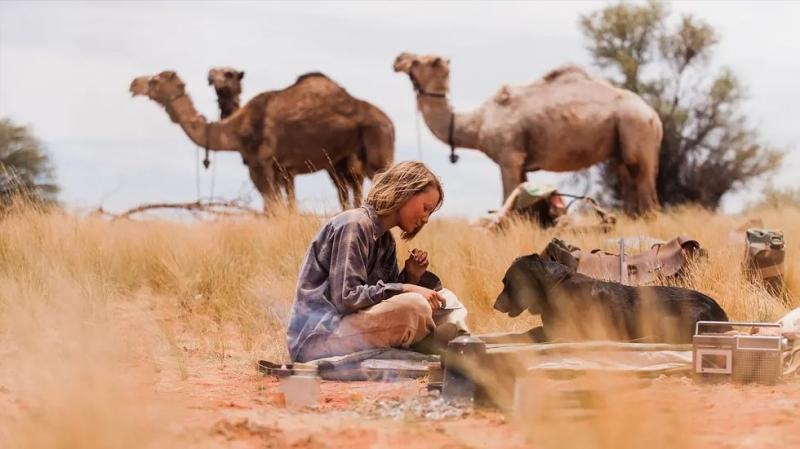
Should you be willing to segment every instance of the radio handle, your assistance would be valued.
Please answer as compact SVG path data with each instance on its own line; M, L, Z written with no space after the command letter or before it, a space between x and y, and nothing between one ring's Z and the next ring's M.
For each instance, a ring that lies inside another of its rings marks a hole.
M778 328L782 328L782 323L770 323L748 322L722 321L697 321L695 328L695 335L700 335L700 329L701 325L704 325L712 327L732 326L743 327L747 326L752 327Z

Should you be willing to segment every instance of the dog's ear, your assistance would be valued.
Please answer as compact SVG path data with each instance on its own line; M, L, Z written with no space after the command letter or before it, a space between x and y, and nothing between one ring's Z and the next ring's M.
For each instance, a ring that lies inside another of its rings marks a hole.
M518 283L518 295L523 301L524 307L532 314L537 315L542 313L542 311L548 309L545 285L542 280L547 276L543 266L544 261L539 254L534 253L518 259L518 268L523 275Z
M572 253L575 251L580 251L580 249L570 245L564 241L556 238L553 238L542 253L545 260L556 262L563 264L570 268L573 271L577 271L578 261L579 263L578 256Z
M525 291L525 286L528 276L526 266L519 257L508 269L505 274L502 281L503 285L503 289L495 301L494 308L499 311L507 314L511 317L516 317L527 309L527 306L519 292Z
M538 253L533 253L522 258L524 261L528 269L534 272L540 271L545 261Z
M528 264L535 263L539 263L543 260L539 254L537 253L534 253L518 258L524 261Z
M556 261L543 261L542 266L543 273L549 281L550 286L562 283L575 274L575 270L574 270L568 266Z

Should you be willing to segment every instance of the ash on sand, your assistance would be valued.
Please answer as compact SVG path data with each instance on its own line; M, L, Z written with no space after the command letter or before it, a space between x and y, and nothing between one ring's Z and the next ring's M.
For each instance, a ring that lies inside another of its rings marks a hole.
M389 399L379 400L359 410L361 414L377 418L387 418L400 421L408 421L423 420L432 421L463 418L474 413L472 405L464 403L454 403L446 400L435 392L427 394L400 399Z

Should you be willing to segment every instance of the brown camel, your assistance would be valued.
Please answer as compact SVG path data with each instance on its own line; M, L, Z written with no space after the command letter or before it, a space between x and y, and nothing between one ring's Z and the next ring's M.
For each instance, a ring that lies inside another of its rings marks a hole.
M179 124L193 142L212 151L235 151L240 153L248 166L251 179L264 198L265 209L281 197L280 187L286 188L287 197L294 198L293 182L282 182L297 174L310 173L336 164L354 154L364 154L368 163L365 172L370 176L369 167L386 167L392 163L394 143L394 127L388 117L375 106L353 97L344 89L323 74L311 73L300 76L293 85L281 90L265 92L254 97L231 116L217 122L209 122L195 108L190 97L185 92L185 85L174 71L165 71L156 75L136 77L129 88L133 95L145 95L164 106L172 121Z
M662 125L657 113L636 94L613 86L608 82L594 78L578 67L568 66L550 72L542 79L525 86L503 86L495 95L476 110L465 113L455 113L448 100L450 61L439 56L402 53L394 61L394 71L408 74L416 91L418 105L430 130L438 139L455 147L479 149L500 166L505 199L527 177L527 171L545 170L559 172L580 170L607 159L616 161L626 209L630 214L640 214L658 207L655 183L658 167L658 155L662 134ZM451 161L458 159L451 153Z
M223 119L233 114L240 107L241 81L245 75L245 71L239 71L231 67L216 67L209 70L208 77L208 84L214 87L217 95L217 100L220 111L220 118Z
M365 161L360 158L361 154L356 155L352 154L338 162L332 167L326 167L328 173L337 189L338 198L342 209L360 206L362 198L363 185L365 177ZM216 67L209 70L208 77L208 84L213 86L217 95L217 100L220 111L220 119L225 119L239 109L244 72L231 67ZM282 178L282 184L294 183L294 174L286 173ZM288 188L284 186L289 204L294 205L296 199L287 192L293 192L293 186ZM371 174L386 167L382 165L378 167L372 167ZM383 164L384 157L377 161ZM393 155L389 154L387 159L391 160ZM352 203L350 196L350 189L352 193Z

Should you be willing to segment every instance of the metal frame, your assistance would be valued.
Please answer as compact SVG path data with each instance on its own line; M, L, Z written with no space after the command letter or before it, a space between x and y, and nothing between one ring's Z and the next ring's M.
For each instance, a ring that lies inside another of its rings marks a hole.
M718 374L732 374L733 370L732 361L733 363L733 351L730 349L705 349L701 348L696 350L695 371L699 373ZM702 357L705 355L722 355L726 357L726 364L725 368L702 368Z

